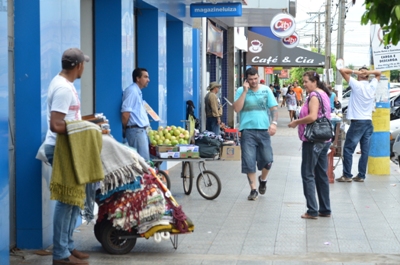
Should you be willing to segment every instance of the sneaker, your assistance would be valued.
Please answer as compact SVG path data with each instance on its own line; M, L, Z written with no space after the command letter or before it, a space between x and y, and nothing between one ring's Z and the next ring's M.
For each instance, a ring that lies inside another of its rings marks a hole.
M341 182L352 182L352 178L344 177L346 176L341 176L341 177L336 179L336 181Z
M257 200L258 196L258 194L257 190L251 190L249 197L248 195L248 200Z
M258 179L259 183L259 187L258 190L261 195L265 194L265 193L267 189L266 185L267 183L266 179L265 181L263 181L261 180L261 176L259 176Z
M364 179L360 177L357 175L356 177L352 178L353 181L358 182L364 182Z

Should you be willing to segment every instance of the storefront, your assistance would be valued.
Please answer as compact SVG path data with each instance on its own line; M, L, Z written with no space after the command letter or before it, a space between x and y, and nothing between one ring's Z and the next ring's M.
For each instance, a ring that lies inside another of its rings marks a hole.
M199 72L198 64L191 54L199 54L199 30L192 28L190 18L181 15L175 6L163 6L162 11L158 8L158 2L125 0L116 1L86 0L37 0L31 1L9 0L8 5L2 0L0 4L0 56L1 60L0 87L5 104L1 104L1 128L4 139L0 141L4 151L10 149L11 154L3 154L0 169L2 171L0 201L12 210L10 216L3 214L0 227L1 235L7 235L0 245L0 249L8 257L8 248L16 245L20 248L41 248L49 246L52 242L52 226L53 202L49 200L48 184L50 176L35 157L37 150L44 138L47 129L46 112L47 88L51 80L60 70L61 53L68 47L79 47L92 58L85 66L85 71L81 80L76 80L75 85L81 97L82 115L94 113L104 113L109 120L113 136L118 140L122 140L120 113L122 90L132 82L132 72L135 67L142 67L147 69L150 75L150 84L143 92L145 100L160 116L163 124L180 124L185 117L185 101L196 97L198 88ZM8 99L9 80L8 73L10 73L10 84L14 83L15 98L10 100L10 105L15 106L8 115ZM12 139L11 144L12 148L8 148L8 139ZM7 23L7 9L9 18L15 18ZM8 132L9 115L11 133ZM152 122L152 127L157 127L158 123ZM15 42L8 45L8 39ZM10 171L7 165L10 159Z
M146 68L150 76L149 86L143 90L143 98L160 116L162 123L150 122L153 128L169 124L181 125L185 116L187 99L193 100L198 112L202 101L201 97L204 84L200 87L200 79L206 72L206 67L200 69L201 62L200 49L201 39L200 30L192 27L193 22L185 8L191 1L164 2L155 0L121 0L115 1L93 0L0 0L0 86L1 98L0 127L1 133L0 144L4 153L1 157L0 170L0 201L6 214L0 217L0 233L3 237L0 244L0 264L8 264L9 247L17 246L21 248L43 248L52 244L52 219L54 202L49 199L49 173L42 169L41 161L35 159L36 153L46 134L46 106L47 88L51 80L60 70L60 60L62 52L69 47L79 47L92 58L86 65L82 78L74 83L81 96L82 115L94 113L104 113L108 118L113 136L120 141L122 137L120 111L122 92L132 81L132 70L136 67ZM223 32L223 54L232 53L219 60L219 71L209 75L209 82L213 78L218 79L227 89L222 96L233 97L234 79L234 56L234 45L230 49L229 41L236 22L220 20L216 23ZM251 10L244 12L250 17ZM242 26L251 26L245 21Z

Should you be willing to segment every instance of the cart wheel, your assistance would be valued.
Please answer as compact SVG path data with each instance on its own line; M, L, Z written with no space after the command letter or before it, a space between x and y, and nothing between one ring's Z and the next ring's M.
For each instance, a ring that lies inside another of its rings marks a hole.
M158 171L157 175L163 184L170 190L171 186L171 184L169 176L166 172L162 170L158 170Z
M206 198L204 199L212 200L218 197L221 191L221 183L219 178L217 174L212 171L208 170L205 170L197 176L197 187L198 191L202 197Z
M136 243L137 238L120 239L117 237L122 236L126 236L131 235L137 231L133 229L131 233L127 231L113 227L113 224L108 220L103 226L101 237L101 243L103 248L110 254L117 254L117 255L130 253L129 252L132 250Z
M101 236L103 232L103 228L106 224L106 223L111 221L107 220L107 216L104 216L101 222L96 222L96 224L94 226L94 234L99 243L102 243L102 238Z
M186 195L190 195L192 189L193 183L193 171L192 166L190 162L184 162L182 172L182 178L184 191Z

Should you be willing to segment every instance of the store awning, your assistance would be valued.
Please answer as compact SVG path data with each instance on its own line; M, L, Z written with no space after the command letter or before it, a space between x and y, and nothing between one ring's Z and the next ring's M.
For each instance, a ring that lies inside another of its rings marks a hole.
M236 0L233 2L242 2L242 16L238 17L209 17L220 25L227 27L240 27L263 26L269 26L272 18L277 14L285 10L295 17L296 13L296 6L297 0ZM193 21L197 19L190 18L190 4L195 3L203 2L202 0L171 0L167 1L153 0L137 0L135 3L135 7L142 8L148 8L151 6L156 8L190 25L193 25ZM218 3L229 2L233 1L222 1L218 0ZM214 1L204 1L204 2L211 3Z
M248 30L248 50L246 59L247 65L258 66L271 66L294 67L324 67L325 61L325 56L320 54L296 47L291 49L284 47L280 40L270 38L261 34Z

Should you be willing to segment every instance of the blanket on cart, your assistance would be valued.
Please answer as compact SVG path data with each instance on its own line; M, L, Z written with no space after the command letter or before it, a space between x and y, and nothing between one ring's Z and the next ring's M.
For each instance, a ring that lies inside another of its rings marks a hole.
M99 126L90 122L84 121L66 121L67 134L58 134L57 136L54 154L52 176L50 186L51 195L50 199L60 201L67 204L78 206L83 209L85 196L85 184L90 183L97 182L103 179L104 175L100 155L102 147L102 134Z
M145 172L147 172L147 166L144 161L144 159L139 156L136 151L120 143L109 135L103 135L103 148L101 153L101 157L104 173L105 174L104 179L100 184L101 194L105 194L108 192L124 185L135 181L137 176L141 176Z

